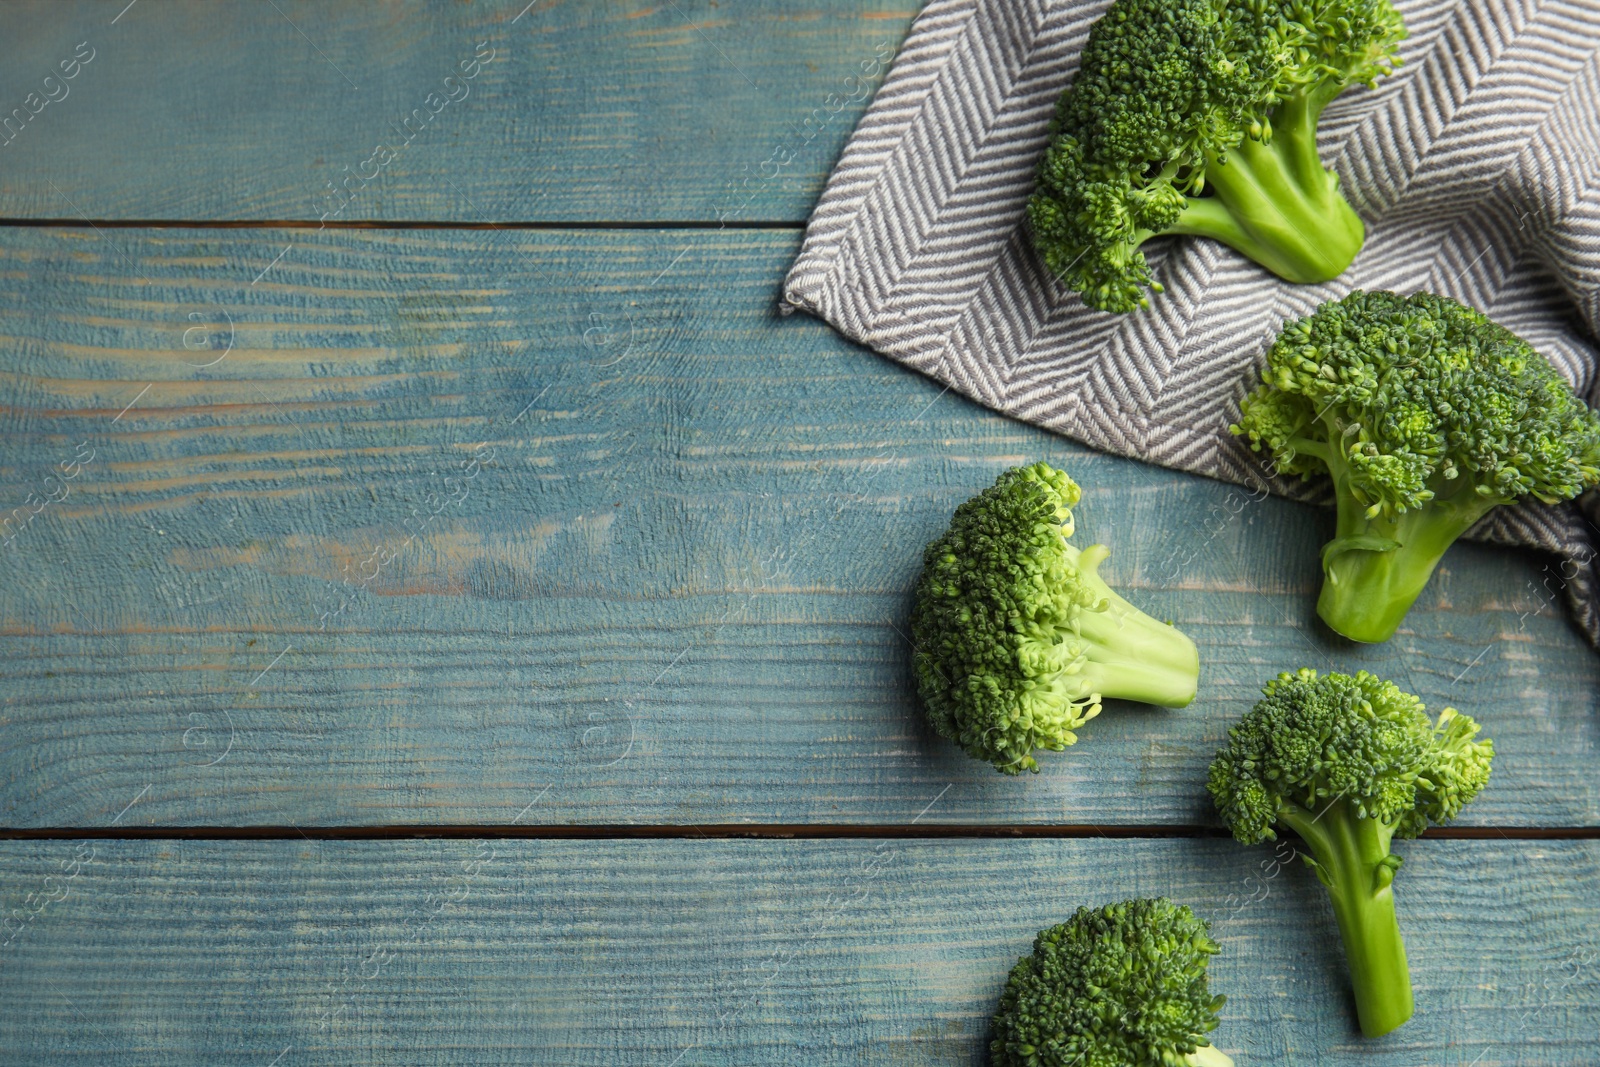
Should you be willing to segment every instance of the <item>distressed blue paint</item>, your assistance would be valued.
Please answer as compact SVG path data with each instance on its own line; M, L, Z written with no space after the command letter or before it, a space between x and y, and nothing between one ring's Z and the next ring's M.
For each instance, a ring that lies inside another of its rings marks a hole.
M867 10L856 0L820 0L774 13L769 6L689 0L594 3L540 0L518 19L521 2L411 3L332 9L317 4L146 0L112 21L123 4L37 3L0 7L0 117L24 108L0 146L0 216L16 218L277 219L508 221L798 221L804 218L918 5L901 2ZM83 44L90 59L63 82L58 66ZM334 187L347 189L353 201L325 199Z
M1204 765L1262 681L1283 667L1366 667L1477 716L1498 744L1495 780L1462 822L1492 826L1594 825L1599 666L1547 597L1537 556L1459 545L1395 642L1376 649L1336 644L1311 614L1325 519L1313 510L1090 452L952 397L802 319L779 324L771 306L798 237L792 232L116 231L7 229L0 241L0 516L35 496L37 514L0 553L0 824L33 825L736 822L1193 823L1209 821ZM1417 1020L1376 1044L1354 1036L1326 898L1298 865L1260 882L1270 852L1214 841L0 842L0 1064L601 1063L965 1064L982 1062L987 1018L1011 960L1076 904L1165 892L1216 918L1215 987L1230 997L1217 1043L1247 1064L1569 1064L1592 1059L1600 924L1600 846L1591 841L1406 842L1399 900L1417 987ZM688 0L669 3L406 4L367 9L113 1L0 8L0 116L94 51L0 154L0 217L312 221L339 205L322 194L407 134L390 126L478 59L472 76L334 220L800 222L863 106L857 77L902 38L913 10L822 0L800 10ZM1087 487L1079 528L1115 547L1107 572L1134 600L1195 636L1205 663L1199 700L1182 713L1113 706L1036 779L1003 780L929 735L909 698L903 618L921 544L1002 467L1037 457L1065 466Z
M1482 825L1593 825L1600 805L1594 774L1600 665L1555 608L1536 597L1542 560L1528 553L1459 545L1397 639L1377 649L1342 645L1318 628L1312 612L1324 515L1278 500L1244 504L1229 486L1093 453L979 409L801 319L778 321L771 303L798 236L792 232L11 231L0 251L0 315L10 356L0 383L0 498L17 505L84 442L94 456L0 558L1 823L103 826L149 785L120 825L906 821L949 785L928 822L1209 823L1203 771L1227 729L1279 669L1366 667L1477 716L1499 748L1494 781L1462 821ZM1204 657L1200 699L1181 712L1113 706L1037 778L1006 779L952 751L921 723L909 695L903 620L923 543L1001 468L1038 457L1066 466L1087 488L1079 528L1115 546L1106 572L1137 602L1195 636Z
M1211 966L1212 988L1228 997L1214 1041L1244 1065L1587 1064L1600 1018L1600 842L1405 842L1396 896L1415 984L1417 1016L1394 1036L1369 1042L1355 1031L1332 912L1314 875L1297 863L1250 887L1272 851L1219 841L468 842L113 842L0 844L0 900L14 907L30 892L53 896L0 952L0 1064L218 1065L375 1064L981 1064L987 1022L1007 971L1038 929L1066 918L1077 905L1164 893L1209 917L1222 950Z

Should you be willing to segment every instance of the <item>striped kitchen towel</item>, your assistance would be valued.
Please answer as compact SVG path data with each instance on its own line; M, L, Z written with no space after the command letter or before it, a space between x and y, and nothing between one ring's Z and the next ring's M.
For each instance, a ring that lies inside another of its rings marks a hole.
M1350 88L1327 109L1319 133L1321 152L1369 229L1366 245L1350 269L1333 283L1295 287L1219 243L1190 237L1147 244L1153 274L1165 288L1146 310L1119 317L1089 308L1037 264L1020 224L1057 97L1069 80L1090 27L1110 0L931 0L916 20L899 57L830 177L784 287L783 308L817 314L844 334L999 411L1107 451L1308 500L1327 488L1266 479L1259 459L1226 432L1281 322L1355 289L1430 290L1477 306L1541 350L1593 404L1597 401L1600 321L1600 0L1398 0L1409 29L1400 69L1373 89ZM1578 504L1497 508L1469 537L1550 550L1578 626L1600 648L1600 492Z

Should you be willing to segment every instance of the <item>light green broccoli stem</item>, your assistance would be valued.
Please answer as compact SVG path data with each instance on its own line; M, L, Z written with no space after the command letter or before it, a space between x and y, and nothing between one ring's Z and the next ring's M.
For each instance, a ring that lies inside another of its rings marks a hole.
M1319 878L1328 889L1345 950L1361 1029L1368 1038L1390 1033L1412 1017L1414 1006L1406 954L1395 911L1391 882L1400 860L1389 851L1395 826L1359 816L1348 800L1336 799L1315 813L1287 804L1279 819L1306 841Z
M1323 166L1316 148L1317 123L1324 105L1344 87L1342 82L1326 81L1282 101L1274 110L1269 141L1246 138L1222 158L1207 154L1204 180L1211 196L1191 197L1179 220L1166 232L1211 237L1230 246L1290 282L1302 284L1329 281L1344 272L1364 244L1364 224L1339 191L1337 177Z
M1460 479L1462 489L1450 497L1439 497L1397 515L1367 516L1368 506L1349 489L1350 470L1338 448L1324 446L1317 454L1326 460L1335 485L1337 505L1336 537L1323 548L1324 581L1317 605L1318 614L1335 631L1355 641L1374 643L1386 641L1392 636L1429 580L1446 549L1502 500L1477 494L1464 474ZM1336 431L1329 430L1333 440L1338 440Z
M1085 692L1099 693L1103 698L1122 699L1175 708L1187 706L1196 696L1199 667L1197 649L1192 640L1175 627L1147 616L1111 589L1098 575L1098 567L1109 555L1109 548L1094 544L1078 555L1080 579L1092 597L1106 606L1100 611L1084 609L1079 614L1078 634L1087 647L1079 676Z
M1211 1044L1200 1047L1186 1058L1186 1062L1194 1067L1234 1067L1234 1061Z

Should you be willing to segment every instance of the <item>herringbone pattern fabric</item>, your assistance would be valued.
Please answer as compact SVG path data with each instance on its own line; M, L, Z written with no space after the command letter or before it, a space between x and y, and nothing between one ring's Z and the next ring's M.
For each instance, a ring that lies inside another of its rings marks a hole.
M1537 346L1593 404L1597 400L1600 318L1600 0L1399 0L1410 31L1400 70L1374 90L1350 89L1328 108L1320 132L1321 151L1369 228L1365 248L1343 277L1322 286L1290 286L1220 243L1174 238L1146 246L1154 273L1165 287L1147 310L1120 317L1090 309L1040 268L1020 227L1055 101L1073 71L1089 28L1110 0L932 0L917 18L904 49L829 180L785 285L785 308L817 313L841 332L1000 411L1105 450L1305 499L1318 488L1264 479L1260 462L1226 432L1280 323L1354 289L1432 290L1478 307ZM1575 619L1600 647L1599 501L1585 506L1497 508L1470 536L1558 551Z

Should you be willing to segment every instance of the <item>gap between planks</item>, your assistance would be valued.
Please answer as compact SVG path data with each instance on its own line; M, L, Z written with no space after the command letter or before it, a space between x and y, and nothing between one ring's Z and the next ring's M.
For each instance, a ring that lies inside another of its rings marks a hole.
M118 840L340 840L471 839L624 840L763 839L796 840L877 839L1071 839L1228 838L1229 832L1220 827L1193 825L1112 825L1068 824L1011 825L919 824L664 824L642 825L618 824L528 826L484 824L313 826L257 826L235 827L189 826L0 828L0 841L101 839ZM1425 839L1490 840L1600 840L1600 826L1588 827L1434 827L1422 834Z

